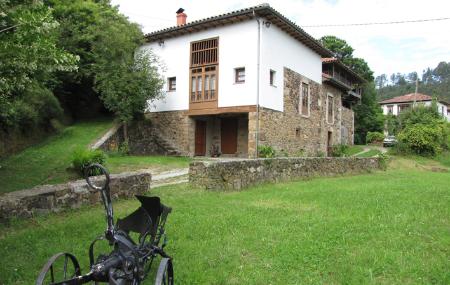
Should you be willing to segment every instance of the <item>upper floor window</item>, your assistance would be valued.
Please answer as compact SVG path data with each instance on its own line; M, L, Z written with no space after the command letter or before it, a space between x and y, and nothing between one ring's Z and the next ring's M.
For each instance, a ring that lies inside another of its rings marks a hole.
M334 122L334 99L333 95L329 94L327 94L326 110L327 114L327 123L333 124Z
M176 89L176 77L172 77L168 78L168 91L175 91Z
M310 114L310 102L309 85L306 83L302 82L301 84L300 93L300 106L299 110L301 115L305 116L309 116Z
M236 68L235 71L235 83L244 83L245 81L245 68L243 67L239 68Z
M275 86L275 81L276 71L272 70L270 70L269 81L271 86Z
M387 114L393 114L393 105L388 105L387 108Z
M208 39L191 43L190 75L191 76L190 85L190 102L194 103L210 101L217 101L217 90L218 50L219 38L214 38L212 39Z
M191 43L191 67L193 67L211 64L218 64L218 38L214 38L212 39L208 39Z

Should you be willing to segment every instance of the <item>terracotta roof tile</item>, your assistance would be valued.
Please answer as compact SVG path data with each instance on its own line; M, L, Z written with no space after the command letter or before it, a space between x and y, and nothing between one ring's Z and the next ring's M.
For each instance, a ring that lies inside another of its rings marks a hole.
M405 95L399 96L389 99L379 102L380 104L399 103L409 102L418 101L431 101L432 99L432 97L431 96L419 93L411 93Z

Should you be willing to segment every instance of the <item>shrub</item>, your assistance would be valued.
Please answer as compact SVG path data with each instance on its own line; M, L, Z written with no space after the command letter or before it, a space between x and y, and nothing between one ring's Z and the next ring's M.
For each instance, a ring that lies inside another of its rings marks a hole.
M79 149L75 151L74 150L72 161L73 166L76 171L82 175L84 175L85 170L90 164L95 163L104 164L106 160L106 156L103 151L99 150Z
M427 124L413 124L415 125L410 125L403 129L398 135L399 145L397 149L401 152L412 152L416 154L423 155L429 155L433 156L441 152L446 147L447 141L447 137L446 133L444 129L444 125L440 124L433 124L435 125Z
M345 144L340 144L332 146L331 156L336 157L342 157L346 156L346 154L349 148L349 146Z
M275 157L276 153L276 152L273 147L264 145L259 145L258 148L259 157L264 158L271 158Z
M384 134L380 132L368 132L366 137L366 141L367 143L382 142L384 139Z

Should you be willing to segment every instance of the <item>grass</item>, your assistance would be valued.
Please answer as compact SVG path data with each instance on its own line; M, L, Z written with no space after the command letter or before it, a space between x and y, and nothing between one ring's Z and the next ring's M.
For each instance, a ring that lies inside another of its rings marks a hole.
M166 227L169 238L167 250L174 258L176 283L181 284L450 284L450 200L449 173L427 171L417 166L417 162L408 158L398 157L392 162L388 171L356 176L314 179L305 181L264 185L240 192L209 192L190 188L186 185L172 186L153 190L151 194L160 196L165 203L173 208ZM94 206L25 221L13 221L10 226L0 226L0 275L4 284L32 284L41 267L52 254L61 251L70 251L78 256L86 272L88 244L105 229L102 206ZM117 217L132 212L139 204L134 200L121 200L114 204Z
M29 148L0 162L0 194L13 191L30 188L38 185L47 184L57 184L81 178L71 167L73 151L79 148L86 148L94 141L103 135L112 126L113 122L109 119L97 120L99 121L80 122L66 128L60 133L46 139L41 143L35 146ZM144 168L151 168L154 170L167 170L173 168L187 167L190 161L190 158L180 157L152 156L123 156L110 154L106 164L112 173L117 173L125 171L131 171Z
M382 152L376 149L371 149L366 152L356 155L356 157L373 157L380 154Z
M76 148L86 146L101 135L112 126L112 120L105 120L81 122L66 128L58 134L50 137L46 139L41 143L27 149L0 162L1 167L0 170L0 193L10 192L17 190L24 189L43 184L53 184L60 183L77 178L77 174L67 169L71 164L71 157L73 152Z
M345 152L346 155L348 156L352 156L363 151L364 150L364 146L360 145L350 145L346 151Z

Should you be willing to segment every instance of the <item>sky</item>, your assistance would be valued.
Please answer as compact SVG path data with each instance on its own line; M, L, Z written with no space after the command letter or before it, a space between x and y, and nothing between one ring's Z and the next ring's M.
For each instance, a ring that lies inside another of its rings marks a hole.
M450 1L446 0L335 0L284 0L270 1L235 0L209 1L201 0L179 1L170 0L158 1L142 0L112 0L113 5L119 5L119 10L132 21L140 24L145 33L176 25L176 10L181 7L185 9L188 22L253 6L263 3L267 3L275 9L296 23L312 36L316 38L326 35L333 35L345 40L355 49L354 56L364 58L376 75L398 73L408 73L416 70L421 75L424 69L428 67L435 68L440 61L450 61L450 20L416 23L385 25L333 27L304 27L314 25L341 24L401 21L450 17Z

